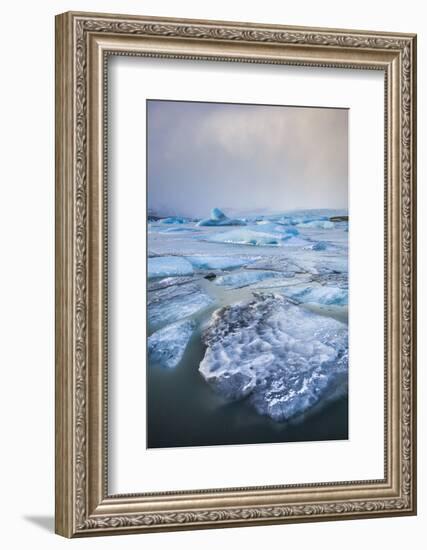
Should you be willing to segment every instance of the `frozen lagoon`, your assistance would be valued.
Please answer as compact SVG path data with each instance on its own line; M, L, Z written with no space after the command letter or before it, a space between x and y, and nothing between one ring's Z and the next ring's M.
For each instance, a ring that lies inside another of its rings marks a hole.
M273 352L272 369L277 371L274 381L275 396L290 405L283 414L276 414L277 408L265 406L259 392L252 390L233 397L228 386L212 384L202 373L209 351L205 334L216 313L220 308L253 301L255 295L275 295L278 304L283 299L304 316L309 315L319 327L330 322L340 327L342 336L337 354L347 358L348 346L347 327L348 305L348 222L329 222L329 218L338 213L322 211L243 218L240 227L199 225L194 221L178 224L184 231L164 233L165 224L158 221L149 223L149 273L157 273L149 282L148 330L151 337L172 324L185 320L191 321L191 334L181 335L174 329L169 331L170 339L155 338L164 348L163 353L169 356L170 350L179 349L180 360L173 362L172 368L165 369L158 354L149 354L148 381L148 443L150 447L323 439L342 439L347 437L347 361L340 363L339 375L309 375L300 366L301 376L292 388L285 381L292 378L286 369L291 357L297 357L301 365L306 360L309 346L296 346L289 355L277 353L290 337L303 340L303 323L296 333L281 335L283 340ZM297 388L309 387L308 394L296 400L289 399ZM262 355L258 350L254 355L248 354L248 362L255 365ZM241 242L230 242L229 233L240 236ZM245 368L235 360L232 367L243 373ZM327 411L338 409L333 419ZM334 369L330 359L327 368ZM227 434L223 433L225 421L227 426Z

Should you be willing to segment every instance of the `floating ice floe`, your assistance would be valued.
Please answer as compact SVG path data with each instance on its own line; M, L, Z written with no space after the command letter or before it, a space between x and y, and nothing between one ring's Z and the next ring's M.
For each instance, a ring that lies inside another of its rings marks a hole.
M186 258L192 265L194 269L201 270L223 270L236 268L244 266L254 261L254 258L248 258L232 256L201 256L187 256Z
M208 326L203 333L203 341L207 347L205 355L199 367L200 373L213 389L225 398L231 400L247 399L260 415L267 415L276 421L283 421L304 413L324 399L336 394L347 384L348 354L348 331L347 326L330 318L319 315L292 304L281 295L255 295L253 300L230 305L215 311Z
M193 275L185 276L167 277L160 279L155 279L148 281L147 285L147 289L149 292L161 289L172 286L185 284L197 280Z
M296 236L300 233L296 227L289 227L269 221L265 221L263 222L258 222L254 228L253 226L253 231L260 231L275 234L283 238L288 239L293 236Z
M348 305L348 290L346 289L332 286L321 286L317 284L311 284L313 285L301 286L297 285L292 287L288 287L280 291L287 296L301 303L307 304L344 306Z
M233 219L229 218L218 208L213 208L211 211L210 218L200 220L197 224L199 226L220 226L241 225L246 225L245 221L238 219Z
M185 218L176 216L173 216L165 218L159 220L159 223L164 224L183 224L188 222L189 220Z
M332 222L328 220L320 221L322 220L316 220L312 221L308 221L300 223L296 225L301 228L322 229L333 229L335 226L334 222Z
M247 266L247 269L279 271L283 273L286 276L292 276L296 273L302 271L301 268L288 258L281 254L279 255L261 257L255 262Z
M197 229L196 229L192 227L184 226L186 227L181 226L177 225L179 226L174 226L162 229L160 229L161 234L162 233L190 233L197 232Z
M156 295L152 296L149 295L148 316L148 320L151 327L155 327L181 320L194 314L212 305L214 301L210 296L199 287L190 283L189 285L185 285L172 287L172 292L166 293L166 288L157 292L165 292L165 293L160 299L156 299Z
M189 275L193 273L193 268L191 263L187 260L181 257L175 256L162 256L156 257L148 258L148 277L149 279L161 277L180 276Z
M191 282L187 284L179 284L166 286L155 290L149 290L147 303L149 307L153 304L180 297L189 295L200 291L199 285L194 282Z
M274 246L291 245L302 246L309 242L296 236L295 236L293 232L268 232L261 230L260 231L257 226L252 228L236 229L212 235L206 238L207 241L213 242L245 245L258 246ZM263 228L265 226L259 226Z
M231 288L240 288L273 278L279 277L283 277L283 273L270 271L253 270L251 271L243 271L235 273L231 273L217 277L214 282L214 284Z
M148 353L151 361L167 368L173 368L177 366L181 360L195 327L195 322L191 320L184 320L169 325L153 333L148 339Z

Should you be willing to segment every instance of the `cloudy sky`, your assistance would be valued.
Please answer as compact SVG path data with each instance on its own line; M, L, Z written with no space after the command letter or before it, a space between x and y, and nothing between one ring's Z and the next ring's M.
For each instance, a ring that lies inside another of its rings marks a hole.
M207 216L213 206L236 211L287 210L302 208L347 208L348 192L348 111L343 109L332 109L148 100L147 105L148 151L148 206L150 210L161 215Z

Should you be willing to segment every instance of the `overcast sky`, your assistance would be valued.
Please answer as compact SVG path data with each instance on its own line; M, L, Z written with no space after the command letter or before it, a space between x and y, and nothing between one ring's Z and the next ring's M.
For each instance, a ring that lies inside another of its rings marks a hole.
M148 206L150 210L161 215L208 216L212 207L237 210L289 210L301 208L348 208L348 110L333 109L183 102L149 100L147 104L148 128Z

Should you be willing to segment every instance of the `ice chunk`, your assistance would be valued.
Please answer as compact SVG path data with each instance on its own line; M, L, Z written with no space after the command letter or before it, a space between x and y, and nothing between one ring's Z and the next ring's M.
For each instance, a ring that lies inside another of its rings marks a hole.
M333 229L335 226L334 222L332 222L328 220L323 221L317 220L319 221L308 221L301 223L297 224L298 227L303 228L325 229Z
M148 306L148 318L150 327L157 327L166 324L172 323L190 316L212 305L214 301L210 296L196 285L183 285L184 292L177 292L161 299L152 301ZM187 286L191 288L184 288Z
M348 331L347 326L333 319L319 315L292 304L282 296L257 294L253 300L227 306L215 311L208 326L203 333L203 340L207 348L199 369L202 376L220 395L232 400L246 398L259 414L267 415L276 421L283 421L303 413L341 389L345 391L347 380L348 358Z
M329 244L323 241L318 241L314 243L307 246L306 249L317 251L323 251L327 249Z
M190 338L195 327L195 322L191 320L184 320L168 325L152 334L148 339L148 353L151 361L167 368L173 368L177 366L181 360Z
M253 230L258 231L267 232L275 234L279 234L283 238L289 239L291 236L296 236L300 233L296 227L289 227L269 221L265 221L261 223L259 221L253 229Z
M195 228L186 226L184 227L177 225L179 226L174 226L163 229L160 229L161 233L190 233L198 231Z
M333 305L344 306L348 305L348 290L346 289L332 286L323 286L312 284L313 285L288 287L281 291L287 296L301 303L323 305Z
M233 273L228 274L217 277L214 282L217 285L221 286L225 286L233 288L240 288L254 284L269 279L277 277L283 277L283 273L268 271L254 270L252 271L244 271Z
M256 260L252 259L254 258L230 256L189 256L185 258L190 261L194 269L201 270L223 270L236 268L244 266Z
M189 221L185 218L176 216L172 216L170 217L164 218L160 220L159 219L159 223L164 224L183 224L188 222Z
M240 225L246 225L245 221L238 219L233 219L229 218L218 208L213 208L211 211L210 218L200 220L197 224L199 226L219 226Z
M148 277L149 279L161 277L180 276L188 275L193 273L193 267L189 261L179 256L163 256L159 257L153 257L148 259Z
M257 246L263 246L269 245L271 246L279 246L280 237L272 234L256 231L249 229L244 229L240 230L233 230L212 235L206 239L211 242L218 242L234 244L241 244Z
M193 281L188 284L184 284L170 285L163 288L158 289L154 290L149 290L148 295L148 305L150 306L153 304L174 298L191 294L196 293L200 291L200 287L196 284Z
M287 245L304 246L309 242L296 236L295 237L293 232L268 232L258 229L259 225L253 228L237 229L215 234L208 237L205 239L211 242L216 242L257 246L279 246ZM265 226L259 226L264 229Z
M259 259L255 262L247 266L247 269L259 269L264 270L279 271L283 272L287 276L292 276L296 273L302 271L300 267L286 257L281 254L279 255L269 256L263 257Z
M176 277L168 277L161 279L156 279L152 280L147 283L147 287L148 291L153 291L172 286L184 284L197 280L194 276L184 276L180 277L178 276Z

